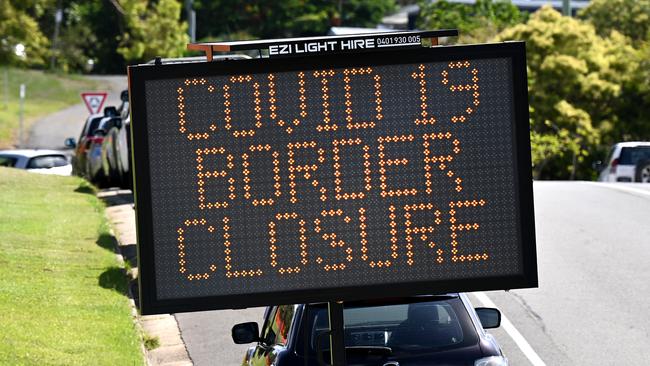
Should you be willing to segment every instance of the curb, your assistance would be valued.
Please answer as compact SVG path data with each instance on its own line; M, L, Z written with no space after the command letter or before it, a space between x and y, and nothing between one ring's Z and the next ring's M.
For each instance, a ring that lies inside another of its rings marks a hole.
M147 366L153 366L149 360L142 336L144 334L144 330L138 320L138 315L131 287L127 285L127 292L132 318L134 325L138 331L138 337L140 340L140 349ZM132 279L126 269L124 258L121 252L119 242L113 229L109 227L109 231L114 241L114 245L113 249L118 265L122 270L123 274L127 277L128 284ZM110 217L106 216L110 223Z
M132 286L137 278L138 271L136 265L135 245L136 241L135 230L135 216L131 191L111 189L99 191L96 196L106 203L105 213L110 225L110 232L115 239L115 251L117 259L129 282L128 295L134 322L141 335L147 334L159 339L160 346L152 350L147 350L144 346L144 340L141 339L141 349L145 357L145 361L148 366L192 366L193 364L181 335L179 327L175 317L170 314L143 316L138 315L134 294ZM127 270L127 264L132 268Z

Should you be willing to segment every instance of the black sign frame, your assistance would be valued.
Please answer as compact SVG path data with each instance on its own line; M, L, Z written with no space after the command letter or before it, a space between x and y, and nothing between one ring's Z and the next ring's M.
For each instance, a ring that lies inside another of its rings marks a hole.
M143 315L150 314L245 308L266 305L355 300L467 291L498 290L538 287L530 142L525 42L506 42L501 43L461 46L453 46L348 54L321 55L314 57L271 59L259 59L183 64L130 66L128 70L130 103L132 116L132 152L137 223L140 310ZM152 210L150 186L149 141L147 134L147 111L145 105L145 81L163 79L268 72L296 71L309 69L369 66L424 62L470 60L499 57L512 59L513 76L514 119L513 134L517 194L521 226L519 242L522 243L523 275L458 280L410 282L399 284L342 287L312 290L301 290L192 298L159 300L156 295Z

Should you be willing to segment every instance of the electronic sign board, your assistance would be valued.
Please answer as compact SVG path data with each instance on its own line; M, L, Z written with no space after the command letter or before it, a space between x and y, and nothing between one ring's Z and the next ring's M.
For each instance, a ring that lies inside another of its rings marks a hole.
M141 311L146 314L321 301L349 300L447 292L537 287L525 52L523 42L427 48L354 54L159 65L142 65L129 68L138 235Z

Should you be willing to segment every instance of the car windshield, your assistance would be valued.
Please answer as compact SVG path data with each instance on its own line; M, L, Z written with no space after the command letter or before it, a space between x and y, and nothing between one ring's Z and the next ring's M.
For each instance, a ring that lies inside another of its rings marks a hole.
M115 126L121 119L120 117L112 117L114 118L106 119L102 120L102 122L100 128L104 129L106 131Z
M7 156L1 156L0 154L0 166L5 167L14 167L17 161L17 159L13 157Z
M99 125L101 121L104 117L96 117L91 120L88 127L87 136L92 136L99 126Z
M47 156L43 156L35 157L30 160L28 164L27 169L47 169L51 168L64 166L68 164L67 159L62 155L51 155Z
M650 146L639 146L635 147L626 147L622 148L619 161L619 164L624 165L636 165L639 160L650 159Z
M375 348L389 358L396 360L435 354L439 352L475 345L479 340L466 309L458 297L430 301L372 306L345 307L344 312L345 344L349 355L355 349ZM326 354L329 349L329 337L321 335L328 330L328 319L327 306L309 306L308 314L309 340L308 350L311 356L315 357L318 350ZM368 353L358 354L353 353L352 357L370 357Z

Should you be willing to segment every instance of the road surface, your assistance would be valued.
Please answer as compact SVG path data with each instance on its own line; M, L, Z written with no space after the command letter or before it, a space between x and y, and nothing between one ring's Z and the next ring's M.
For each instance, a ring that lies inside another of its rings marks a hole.
M499 307L521 337L514 336L503 327L492 331L502 345L511 365L645 365L650 359L650 234L650 185L626 184L602 184L575 182L536 182L534 186L540 288L534 289L486 292L487 298ZM262 308L234 311L218 311L180 314L176 316L190 355L196 365L239 365L247 346L235 346L230 339L230 329L234 323L248 321L262 321ZM469 296L475 306L483 306L480 300L482 294ZM522 340L530 346L525 353L521 350Z
M504 312L542 361L549 365L645 365L650 359L650 325L648 321L650 310L650 273L648 266L650 255L650 185L628 184L605 184L570 182L536 182L534 186L537 235L537 246L540 288L505 292L488 292L488 296ZM513 365L532 365L502 328L494 332L504 346Z

